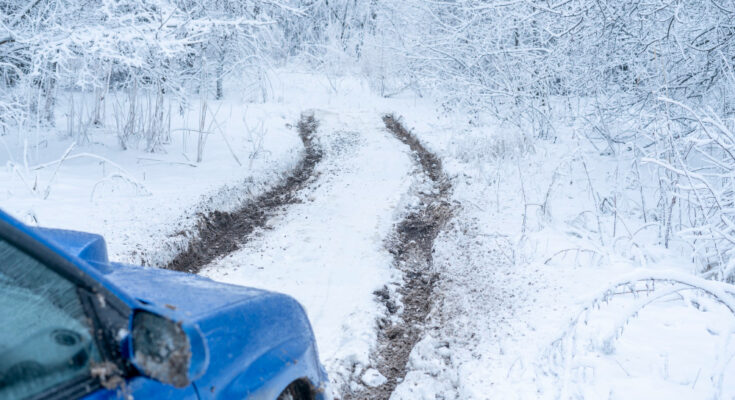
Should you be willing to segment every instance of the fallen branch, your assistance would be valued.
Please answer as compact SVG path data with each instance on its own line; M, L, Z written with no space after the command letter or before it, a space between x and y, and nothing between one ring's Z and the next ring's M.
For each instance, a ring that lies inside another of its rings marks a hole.
M113 173L95 183L95 184L90 195L90 201L94 201L94 195L97 188L100 184L118 179L122 180L134 186L138 192L144 195L149 196L153 194L146 189L143 185L138 182L130 177L119 173Z
M150 158L140 157L137 158L138 161L148 161L158 163L168 164L175 165L182 165L192 167L198 167L198 165L190 162L185 162L169 161Z
M577 328L581 322L588 323L587 318L591 310L598 307L603 303L609 302L613 297L625 294L631 294L637 298L636 302L628 309L614 326L612 335L607 335L603 345L609 346L612 340L619 338L622 333L622 328L631 318L639 313L643 308L660 299L673 294L688 290L694 290L704 292L726 307L735 316L735 286L723 282L708 280L676 270L639 270L629 274L625 275L609 284L606 288L594 296L577 312L561 335L553 342L546 356L552 364L561 365L563 371L560 377L562 381L560 398L568 398L567 393L570 376L573 368L572 361L575 357L575 345L577 338ZM657 283L667 283L672 285L659 292L655 293ZM649 298L638 298L641 292L649 294ZM645 284L645 288L641 291L640 284ZM552 374L558 377L557 373L552 370Z

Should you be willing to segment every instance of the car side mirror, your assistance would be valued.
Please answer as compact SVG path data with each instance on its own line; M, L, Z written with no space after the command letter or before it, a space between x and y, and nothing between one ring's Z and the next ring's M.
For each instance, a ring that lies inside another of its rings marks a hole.
M135 367L143 374L151 378L178 388L185 387L205 373L209 362L209 355L205 337L196 325L173 320L147 311L137 310L133 316L131 340L129 347L130 353L129 357Z

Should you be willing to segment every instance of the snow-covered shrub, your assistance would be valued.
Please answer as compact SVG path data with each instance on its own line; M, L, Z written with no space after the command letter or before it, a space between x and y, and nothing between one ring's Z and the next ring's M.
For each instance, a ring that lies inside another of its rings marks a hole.
M224 77L248 71L258 81L265 95L264 73L282 53L283 31L287 25L290 29L302 15L300 10L285 3L262 0L249 2L231 1L209 1L202 3L171 0L148 0L144 1L106 0L89 4L66 0L53 0L49 2L7 0L0 2L4 18L0 36L0 123L3 131L16 130L21 137L32 127L46 131L56 124L56 114L60 111L67 115L67 130L79 143L88 142L90 129L103 127L105 111L110 107L117 124L114 128L122 148L139 145L148 151L157 151L167 142L171 133L168 125L171 110L186 108L187 98L194 94L221 99L225 92ZM59 99L68 98L65 109L59 110Z

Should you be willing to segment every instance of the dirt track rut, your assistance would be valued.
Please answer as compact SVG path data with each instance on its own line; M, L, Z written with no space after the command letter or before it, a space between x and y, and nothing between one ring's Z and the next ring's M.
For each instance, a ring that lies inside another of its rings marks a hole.
M315 166L322 160L322 151L313 137L318 125L313 115L302 115L298 125L299 135L304 145L305 153L296 168L279 184L232 212L214 211L199 217L196 239L189 244L186 250L178 254L165 268L185 272L197 273L205 266L217 258L232 253L241 247L255 229L264 227L269 219L279 211L282 207L299 201L295 194L307 185L308 181L314 174Z
M434 287L439 275L434 271L432 252L434 240L452 216L452 207L449 201L451 193L451 184L442 169L441 161L421 144L418 139L403 126L394 115L385 115L383 120L387 129L399 140L409 146L416 161L421 167L422 172L431 184L431 190L418 192L419 204L414 208L397 224L393 235L388 241L386 246L394 258L394 266L404 273L403 281L397 291L403 308L396 319L389 317L400 310L387 287L375 292L376 298L385 305L388 316L378 319L378 346L372 357L373 365L387 380L381 385L372 387L361 384L358 390L351 389L344 393L344 399L389 399L396 387L404 378L410 353L416 343L421 339L425 322L434 300Z

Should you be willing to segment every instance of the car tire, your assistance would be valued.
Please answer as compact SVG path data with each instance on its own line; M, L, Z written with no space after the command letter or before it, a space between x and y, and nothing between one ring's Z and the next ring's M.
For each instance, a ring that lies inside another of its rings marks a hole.
M299 381L295 381L288 386L279 396L276 400L311 400L312 398L308 389L308 384Z

